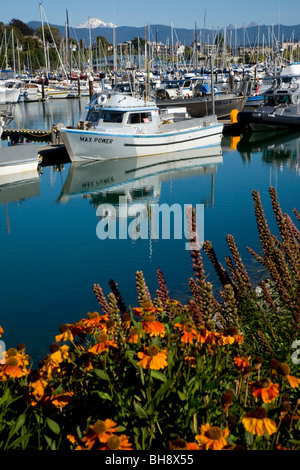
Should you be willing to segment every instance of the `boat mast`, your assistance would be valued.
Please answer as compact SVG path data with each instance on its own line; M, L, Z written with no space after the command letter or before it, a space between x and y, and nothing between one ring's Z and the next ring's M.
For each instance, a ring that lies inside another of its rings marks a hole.
M48 66L47 53L45 41L44 28L43 18L42 11L42 3L39 3L40 10L41 22L42 33L43 45L44 53L45 63L46 73L46 77L48 77Z

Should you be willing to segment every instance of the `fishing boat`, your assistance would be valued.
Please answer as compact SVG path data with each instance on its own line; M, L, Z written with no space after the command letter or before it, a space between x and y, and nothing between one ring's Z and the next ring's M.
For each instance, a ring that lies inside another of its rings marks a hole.
M292 78L288 85L280 79L274 81L273 87L267 90L263 95L263 102L261 106L254 111L242 111L237 114L237 119L240 125L246 129L254 131L263 130L267 128L278 129L286 128L291 129L300 128L300 80L296 78Z
M204 118L193 119L184 112L179 115L167 113L160 113L155 102L135 97L127 94L95 94L89 104L86 121L78 123L77 127L69 127L61 126L59 131L71 161L114 159L130 157L139 157L204 147L219 144L222 136L223 124L218 122L216 115L211 115Z
M251 81L242 82L237 90L222 90L215 85L214 86L214 92L212 95L210 84L206 84L200 85L200 89L197 84L189 96L166 99L157 99L157 105L159 109L163 109L182 106L186 108L188 113L192 117L203 117L215 113L218 118L225 118L229 116L232 110L236 109L240 111L243 109L247 100L250 95L251 87Z

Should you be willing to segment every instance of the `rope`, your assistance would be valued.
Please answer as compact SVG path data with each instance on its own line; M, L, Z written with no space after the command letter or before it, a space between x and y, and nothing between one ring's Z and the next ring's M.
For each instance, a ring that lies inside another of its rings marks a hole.
M21 129L25 132L27 133L25 134L31 135L35 137L38 135L36 134L30 133L29 131L23 128L15 118L14 116L13 119L20 128ZM49 132L43 133L43 137L44 136L50 135L53 131L53 130L55 127L54 125L51 130Z

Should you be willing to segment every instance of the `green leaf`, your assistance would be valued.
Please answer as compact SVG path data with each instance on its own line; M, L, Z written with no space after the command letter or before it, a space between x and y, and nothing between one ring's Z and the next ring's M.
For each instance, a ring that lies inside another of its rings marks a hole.
M8 443L14 434L16 434L18 431L24 424L26 420L26 415L24 412L23 414L19 416L14 425L9 433L8 439L7 442Z
M59 424L54 421L48 417L47 416L46 421L48 426L51 430L53 432L58 435L60 432L60 428Z
M137 414L141 419L148 418L148 414L147 413L139 404L135 403L134 402L134 407Z
M94 369L94 373L98 376L97 377L103 380L108 380L106 373L103 370L99 369Z
M173 323L172 321L172 325L174 325L181 322L186 316L185 312L184 314L178 316L174 318Z
M151 370L151 377L161 381L164 382L166 382L167 378L166 377L162 372L154 370Z
M46 435L44 435L44 437L47 443L51 450L56 450L56 448L55 441L48 436Z
M106 392L98 391L97 393L100 398L104 400L107 400L112 401L112 397L107 393Z
M3 395L0 399L0 405L1 405L7 401L10 395L10 390L8 389L6 389Z
M173 379L169 379L158 389L154 397L154 401L155 401L161 398L161 396L168 392L169 392L171 384L172 384Z
M177 392L180 399L180 400L184 401L188 400L187 399L186 395L178 390Z

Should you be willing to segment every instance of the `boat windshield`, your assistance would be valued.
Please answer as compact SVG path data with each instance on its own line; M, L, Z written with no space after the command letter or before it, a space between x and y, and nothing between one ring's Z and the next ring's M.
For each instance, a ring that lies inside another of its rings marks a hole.
M87 116L87 121L91 122L94 126L98 124L100 120L104 123L122 123L125 112L123 111L119 111L103 109L101 110L90 109Z
M276 100L278 104L289 104L291 103L290 96L288 94L284 94L280 95L279 94L276 96Z
M283 95L278 94L276 95L265 95L264 100L265 105L270 106L274 106L278 104L289 104L291 103L290 96L287 94L281 94Z
M100 117L100 113L99 110L90 109L88 112L86 119L86 120L90 122L94 125L97 125L99 121Z

